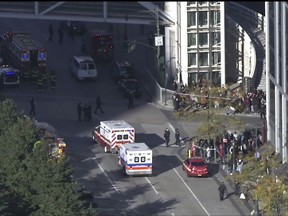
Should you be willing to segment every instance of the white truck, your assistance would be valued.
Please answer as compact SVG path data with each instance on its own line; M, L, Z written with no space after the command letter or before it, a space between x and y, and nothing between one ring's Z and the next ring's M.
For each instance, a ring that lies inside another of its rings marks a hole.
M123 120L114 120L110 121L100 121L100 125L96 126L92 132L92 137L93 141L98 142L104 148L104 152L108 152L117 153L119 148L119 145L122 144L133 143L135 140L135 129L129 124Z
M152 150L144 143L132 143L128 144L122 145L119 146L118 159L118 163L121 167L124 174L131 175L151 175L152 173Z

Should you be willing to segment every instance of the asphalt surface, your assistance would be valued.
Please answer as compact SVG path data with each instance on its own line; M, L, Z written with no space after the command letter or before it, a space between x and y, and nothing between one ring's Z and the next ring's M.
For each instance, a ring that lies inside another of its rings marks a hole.
M74 175L76 179L88 189L94 192L95 198L99 206L100 215L220 215L249 215L250 211L238 198L231 194L228 198L221 202L218 195L218 183L224 179L217 165L210 164L213 176L209 178L190 178L182 171L181 162L184 157L185 146L178 147L174 145L173 132L172 133L171 145L167 148L164 144L163 135L164 129L168 127L173 131L176 127L180 129L182 138L191 137L195 134L199 122L189 122L176 119L168 106L164 107L160 104L148 103L147 98L151 97L146 93L142 99L136 100L134 110L127 110L128 100L122 96L111 75L112 64L98 64L99 78L94 82L79 82L70 76L67 65L71 56L80 54L81 38L76 38L72 41L65 36L62 44L57 43L58 35L54 34L54 42L47 41L49 22L36 20L31 21L25 20L1 19L1 34L7 29L28 31L48 49L48 70L54 69L57 75L56 90L47 89L42 93L37 91L36 86L29 84L24 84L17 88L4 89L4 94L14 100L19 110L27 114L29 113L29 98L34 95L36 102L36 120L47 122L56 128L58 135L66 140L68 158L75 171ZM153 175L144 177L131 177L123 176L117 164L116 155L105 153L99 145L92 142L91 133L94 126L99 124L100 120L118 120L125 120L136 128L136 142L145 142L153 151ZM91 103L95 109L95 99L98 94L102 97L104 113L103 115L94 115L91 122L78 122L76 109L79 101ZM125 53L123 43L115 44L116 58L122 59L138 59L137 64L143 63L143 67L156 52L147 50L143 51L141 47L135 50L132 56ZM123 40L125 26L118 25L114 29L115 41ZM129 39L141 37L138 26L128 26ZM88 28L99 28L99 24L89 24ZM255 124L255 118L247 117L251 124ZM59 22L52 22L55 29ZM232 193L231 187L228 193ZM146 29L145 33L151 30Z

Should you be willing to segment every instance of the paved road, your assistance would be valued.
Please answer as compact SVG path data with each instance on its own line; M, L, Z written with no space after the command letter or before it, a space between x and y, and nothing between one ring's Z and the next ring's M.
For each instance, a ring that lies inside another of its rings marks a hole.
M99 79L94 82L77 82L68 74L67 65L70 56L79 53L80 39L70 40L65 38L62 46L56 42L50 43L47 39L48 22L41 21L1 20L12 29L18 29L33 32L34 37L41 41L48 49L48 68L57 71L57 87L55 91L48 90L43 93L37 92L36 86L24 85L17 89L6 89L5 94L14 99L20 111L29 113L29 98L34 94L36 101L37 120L50 123L57 129L57 133L67 141L69 159L75 170L75 177L89 189L95 193L95 197L102 211L102 215L118 215L128 213L135 215L203 215L248 215L245 211L235 207L230 198L220 203L217 189L218 185L214 178L188 178L180 167L184 148L172 145L168 148L164 147L163 132L166 127L179 128L183 137L191 136L196 129L198 122L191 123L174 119L170 111L164 110L155 105L146 102L147 95L142 99L136 101L134 110L127 110L127 99L122 97L111 77L111 65L103 64L99 65ZM92 143L91 134L92 128L102 120L119 119L125 120L136 128L136 142L146 142L153 150L154 169L152 177L126 177L122 175L117 164L116 155L105 154L98 144ZM93 116L92 122L77 122L76 106L79 101L90 101L95 108L94 101L98 93L103 98L105 114L98 116ZM129 31L129 37L138 37L137 27L133 26ZM116 56L123 58L120 51L120 44ZM215 170L214 177L220 174ZM123 36L119 33L118 41ZM172 138L171 143L175 143ZM90 27L97 24L91 24Z

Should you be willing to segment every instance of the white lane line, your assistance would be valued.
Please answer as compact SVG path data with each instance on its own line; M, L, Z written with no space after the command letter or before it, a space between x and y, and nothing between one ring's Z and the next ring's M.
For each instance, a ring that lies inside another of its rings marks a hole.
M155 187L154 187L150 181L146 176L145 178L152 188L157 195L159 194Z
M170 214L173 216L175 216L175 214L173 213Z
M96 159L94 158L95 161L101 170L107 178L108 180L111 184L117 193L119 193L119 191L116 186L115 186L113 182L110 178L106 173L99 163L98 163Z
M200 201L196 196L194 193L187 184L177 171L174 167L173 169L178 176L186 187L196 200L208 216L210 216L209 212L207 211Z

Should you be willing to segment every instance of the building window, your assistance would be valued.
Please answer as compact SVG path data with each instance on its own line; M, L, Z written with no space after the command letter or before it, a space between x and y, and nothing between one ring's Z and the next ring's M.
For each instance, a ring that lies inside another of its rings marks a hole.
M210 21L213 26L220 24L220 11L211 11Z
M200 6L203 5L207 5L209 3L206 1L199 1L198 5Z
M207 52L205 53L199 53L199 66L208 66L208 53Z
M187 27L194 26L196 26L196 12L187 12Z
M199 45L202 46L208 45L208 33L199 33Z
M195 33L189 33L188 36L188 47L195 46L196 46L197 34Z
M216 44L220 43L220 32L212 32L212 45L216 45Z
M199 26L207 26L208 22L206 21L208 21L207 19L208 15L208 12L206 11L200 11L199 14Z
M220 61L221 57L220 52L213 52L212 55L212 64L214 65L220 63Z
M191 86L192 82L197 83L197 73L195 72L192 72L188 73L188 86Z
M188 53L188 66L195 66L196 64L196 60L197 56L196 58L196 53Z
M189 1L188 3L187 1L187 6L194 5L196 4L196 1Z

